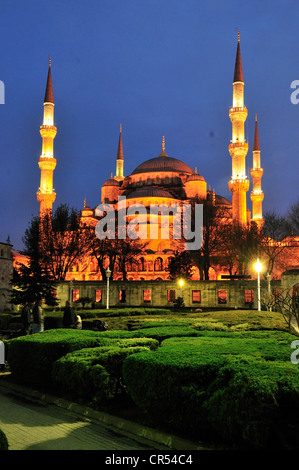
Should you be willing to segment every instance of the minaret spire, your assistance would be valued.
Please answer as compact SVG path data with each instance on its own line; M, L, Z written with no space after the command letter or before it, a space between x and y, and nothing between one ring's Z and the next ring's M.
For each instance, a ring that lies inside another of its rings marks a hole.
M251 174L253 182L253 188L250 196L252 201L252 220L259 222L263 222L262 209L262 203L264 196L261 186L261 179L263 174L263 170L260 165L260 149L258 131L257 116L256 114L255 121L255 130L253 150L253 167L251 170Z
M249 182L246 176L245 158L248 151L248 145L245 139L244 124L246 120L248 112L244 104L244 83L241 58L240 45L240 35L238 31L238 40L234 74L233 89L233 105L229 112L229 116L232 123L232 139L229 147L229 151L232 158L232 177L229 183L229 188L232 193L232 198L233 220L242 225L247 223L247 212L246 193L249 188Z
M255 129L254 140L253 151L260 151L259 140L258 130L257 119L257 114L255 117Z
M240 44L240 31L238 31L238 37L237 48L235 64L234 77L233 83L234 82L244 82L243 74L241 57Z
M124 160L123 148L122 139L122 124L120 124L120 130L118 147L116 165L116 174L115 179L119 181L123 180L124 178L123 172Z
M54 98L52 81L51 70L51 58L49 55L49 64L48 75L47 79L46 90L44 99L44 103L50 103L54 104Z
M52 205L56 198L56 194L53 188L53 172L56 166L56 160L53 153L53 143L58 129L54 125L54 101L52 81L51 70L51 58L49 58L49 65L46 88L44 103L43 123L40 127L40 132L42 139L42 153L38 161L39 167L41 171L40 183L40 187L37 193L37 199L40 204L40 216L47 211L52 211Z

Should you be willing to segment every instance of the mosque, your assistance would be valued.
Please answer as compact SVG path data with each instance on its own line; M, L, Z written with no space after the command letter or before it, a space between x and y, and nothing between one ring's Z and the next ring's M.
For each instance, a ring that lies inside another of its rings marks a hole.
M244 103L244 82L241 57L239 33L238 38L233 83L233 93L232 106L228 112L232 125L232 135L228 147L232 163L231 178L228 183L232 196L232 202L212 190L203 176L182 161L167 154L164 136L162 140L162 148L160 154L139 164L130 175L125 176L124 169L125 160L122 139L122 127L120 131L116 160L115 177L111 172L111 177L105 181L101 189L101 200L99 204L110 204L117 207L119 197L125 197L127 207L138 204L148 207L153 204L170 206L177 203L180 207L193 201L210 202L222 215L224 210L227 224L234 221L240 224L254 223L263 224L262 204L264 196L261 185L263 171L261 164L257 117L255 123L255 133L252 154L252 188L250 195L252 210L247 207L247 193L251 184L246 174L246 166L245 162L248 151L248 144L245 138L244 126L248 113ZM38 161L41 174L37 197L40 207L40 214L51 209L56 197L53 187L53 175L56 165L56 160L54 156L53 145L57 130L54 124L54 99L50 59L44 102L44 114L40 132L42 139L42 153ZM171 239L149 239L144 252L140 255L136 266L128 266L128 280L166 280L168 276L167 267L170 259L179 247L178 241ZM101 274L98 268L96 259L89 259L80 264L75 264L65 280L101 280ZM81 218L85 223L93 225L97 224L96 208L88 207L85 200ZM211 267L210 279L218 280L223 272L216 267ZM198 279L198 272L194 269L193 279ZM120 272L118 279L122 279Z

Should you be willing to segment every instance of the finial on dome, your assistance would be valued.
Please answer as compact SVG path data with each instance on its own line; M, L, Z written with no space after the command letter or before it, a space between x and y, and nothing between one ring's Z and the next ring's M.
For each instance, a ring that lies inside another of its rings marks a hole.
M122 124L120 124L120 134L122 131Z
M197 174L197 167L195 167L195 174Z
M168 156L165 151L165 136L163 136L162 141L162 152L158 155L161 157L166 157Z
M240 29L238 29L238 42L240 42Z
M86 207L86 198L85 196L84 203L84 210Z
M111 171L111 179L113 179L113 173Z
M49 67L51 67L51 56L49 56Z

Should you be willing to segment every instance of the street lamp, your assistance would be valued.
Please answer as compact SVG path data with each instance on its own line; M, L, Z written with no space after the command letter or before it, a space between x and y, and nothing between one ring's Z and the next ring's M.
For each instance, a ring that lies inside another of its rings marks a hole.
M272 308L270 303L271 301L271 277L268 271L266 275L268 290L268 301L270 306L269 307L269 311L272 311Z
M184 282L181 278L181 280L179 280L179 284L181 288L181 298L183 298L183 288Z
M69 301L71 305L72 303L72 294L73 286L73 282L71 279L69 286L70 284L69 291Z
M106 270L107 287L107 298L106 309L109 309L109 281L111 274L111 272L109 266L108 267Z
M260 273L262 269L262 265L258 259L256 264L255 265L255 269L258 275L258 281L257 279L258 285L258 311L261 311L261 306L260 289Z

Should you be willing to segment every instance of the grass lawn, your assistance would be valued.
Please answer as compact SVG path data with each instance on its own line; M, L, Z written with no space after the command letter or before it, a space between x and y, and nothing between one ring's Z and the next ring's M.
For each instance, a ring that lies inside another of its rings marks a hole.
M194 313L189 312L175 313L171 315L144 315L106 318L105 316L99 316L99 319L104 320L108 323L109 330L115 330L119 329L124 330L163 326L190 326L197 329L208 330L225 330L229 331L248 330L275 330L288 331L286 323L281 314L277 312L260 312L253 310L228 310L226 311L198 312Z

